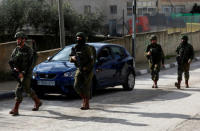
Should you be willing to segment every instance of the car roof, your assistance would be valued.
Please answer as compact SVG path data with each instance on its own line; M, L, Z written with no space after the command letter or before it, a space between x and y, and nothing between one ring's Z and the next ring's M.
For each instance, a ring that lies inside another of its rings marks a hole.
M109 43L99 42L88 42L90 43L85 43L91 45L97 48L100 48L104 46L114 45L115 46L123 47L123 46L116 44ZM77 44L71 44L73 45L68 45L68 47L71 46L72 47L76 45Z
M113 45L120 46L120 45L109 43L97 42L93 42L91 43L87 43L87 44L99 47L109 45Z

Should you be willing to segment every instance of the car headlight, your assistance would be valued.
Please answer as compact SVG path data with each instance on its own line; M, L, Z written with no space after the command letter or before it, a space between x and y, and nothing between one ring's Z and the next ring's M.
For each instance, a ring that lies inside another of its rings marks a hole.
M73 72L65 72L63 76L66 77L74 77L75 75L75 71L71 71Z
M32 79L35 79L37 77L37 73L32 73Z

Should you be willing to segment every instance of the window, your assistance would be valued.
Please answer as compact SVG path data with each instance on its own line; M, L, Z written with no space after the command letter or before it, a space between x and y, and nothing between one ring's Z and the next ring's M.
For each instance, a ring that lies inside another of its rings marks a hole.
M166 15L170 15L172 12L172 7L170 6L165 6L161 7L163 8L163 13Z
M143 14L143 10L142 12L143 9L142 8L138 8L138 16L142 16Z
M110 13L113 14L117 14L117 6L115 5L111 5L110 8Z
M146 14L147 14L147 8L143 8L143 15Z
M183 13L185 10L185 6L183 5L178 5L176 6L175 7L175 13Z
M103 58L112 59L112 57L111 52L109 47L104 47L106 48L101 49L99 53L97 58L98 60L103 57Z
M91 13L91 6L89 5L85 5L84 8L84 13L87 14Z
M156 8L148 8L148 14L152 15L155 14L156 14Z
M131 16L132 14L132 2L127 2L127 16Z
M113 54L115 59L121 59L127 56L127 55L124 50L123 48L115 46L113 46L111 47L112 51Z

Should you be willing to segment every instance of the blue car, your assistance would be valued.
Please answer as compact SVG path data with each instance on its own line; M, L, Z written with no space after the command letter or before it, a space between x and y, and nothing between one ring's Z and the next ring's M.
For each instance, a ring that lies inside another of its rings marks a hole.
M134 59L127 50L123 47L119 45L106 43L86 43L93 46L94 46L96 50L97 54L97 58L94 70L94 74L91 91L96 91L96 89L104 88L109 87L113 87L121 84L124 90L132 90L135 85L135 76ZM53 93L68 94L74 92L73 87L74 81L74 77L76 69L75 65L69 61L69 55L71 52L71 48L76 45L74 44L65 47L55 55L50 57L45 61L37 65L33 70L32 80L33 88L39 96L43 96L46 93Z

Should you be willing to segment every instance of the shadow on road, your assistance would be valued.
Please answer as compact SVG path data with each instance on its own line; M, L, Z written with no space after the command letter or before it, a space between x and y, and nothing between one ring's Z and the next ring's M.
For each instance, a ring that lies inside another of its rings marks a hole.
M27 115L22 115L20 116L34 117L45 118L49 118L53 119L62 120L74 121L87 122L85 123L89 122L93 122L106 123L116 123L125 125L134 126L149 126L146 124L136 123L128 122L127 120L118 118L98 117L93 117L95 116L89 117L82 117L74 116L63 114L62 113L51 110L44 110L42 111L47 111L49 113L53 115L55 115L55 117L49 116L43 116Z

